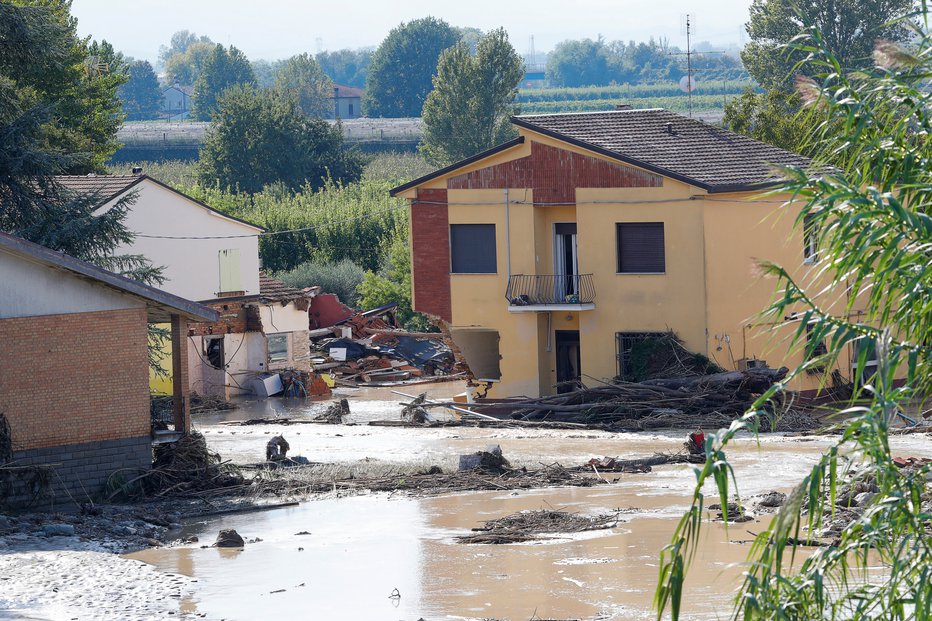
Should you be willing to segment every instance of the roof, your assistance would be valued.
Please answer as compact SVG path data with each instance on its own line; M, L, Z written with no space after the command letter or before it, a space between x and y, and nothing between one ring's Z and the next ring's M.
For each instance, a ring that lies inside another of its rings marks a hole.
M753 139L662 109L634 109L603 112L517 116L511 119L515 125L594 151L601 154L714 192L748 190L772 184L780 180L780 174L773 166L809 166L809 159Z
M148 308L149 321L165 322L170 321L172 315L180 315L192 321L214 322L220 317L216 311L197 303L103 269L94 265L4 232L0 232L0 251L6 251L40 264L66 272L75 277L90 281L117 291L143 300Z
M360 98L364 95L364 90L356 87L349 86L337 84L334 84L334 88L338 90L338 97L343 98Z
M269 276L264 272L260 271L259 276L259 297L279 301L288 301L311 297L319 290L319 287L308 288L304 290L291 287L282 281Z
M54 180L64 187L78 194L96 194L100 199L100 204L106 203L141 182L147 176L141 175L97 175L91 174L84 176L56 176Z
M154 178L144 174L132 175L98 175L90 174L85 176L56 176L55 180L66 188L77 193L96 194L99 198L98 205L106 204L145 180L150 181L180 196L213 213L228 219L250 227L258 231L265 231L264 228L217 210L202 202L197 200Z
M162 92L163 94L170 90L175 90L181 92L186 95L190 97L193 92L193 86L177 85L173 85L165 88Z

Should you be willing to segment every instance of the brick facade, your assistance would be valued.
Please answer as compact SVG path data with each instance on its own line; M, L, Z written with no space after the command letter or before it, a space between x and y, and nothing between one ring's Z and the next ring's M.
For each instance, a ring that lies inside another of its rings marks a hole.
M447 321L452 321L452 311L450 273L449 219L447 201L447 191L443 189L419 189L415 200L411 202L412 279L414 284L414 309L420 312L439 317Z
M255 297L244 300L228 300L208 302L203 302L204 305L217 311L220 315L219 321L211 323L195 323L189 324L189 336L201 336L251 332L262 332L262 327L258 309L255 305Z
M532 141L530 156L509 161L452 177L447 182L448 189L487 189L526 188L533 189L534 202L541 203L574 204L576 187L590 188L662 187L663 179L660 175L621 164L614 163Z
M12 432L13 450L17 451L146 436L150 433L147 345L147 310L141 307L121 310L16 318L0 320L0 410L7 416Z

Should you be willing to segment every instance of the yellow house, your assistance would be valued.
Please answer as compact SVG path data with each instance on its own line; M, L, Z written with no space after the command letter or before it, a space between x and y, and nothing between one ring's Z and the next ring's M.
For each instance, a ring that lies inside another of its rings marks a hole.
M756 317L772 299L776 281L759 277L761 260L780 263L801 279L807 276L812 254L793 225L796 211L783 206L786 197L761 195L779 179L775 165L807 165L806 158L663 109L513 117L519 138L393 189L391 194L409 199L414 309L447 320L454 337L478 379L493 381L490 397L554 394L559 383L577 378L592 386L623 374L632 348L641 338L672 329L689 349L733 370L765 362L772 367L797 365L804 354L786 346L794 318L788 317L785 325L762 325ZM797 381L797 390L815 390L824 379L821 374ZM850 377L850 351L839 371Z

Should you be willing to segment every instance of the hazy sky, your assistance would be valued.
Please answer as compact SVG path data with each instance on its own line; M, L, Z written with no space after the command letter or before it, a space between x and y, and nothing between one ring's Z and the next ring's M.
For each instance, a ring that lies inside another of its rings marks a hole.
M252 59L278 59L304 52L375 46L400 22L431 15L444 19L454 26L472 26L487 30L504 25L518 53L527 53L532 34L536 51L548 51L560 40L602 36L608 40L645 40L651 36L666 36L672 44L685 47L684 15L689 12L695 16L696 41L708 40L718 44L743 43L743 25L747 20L750 0L487 0L463 0L457 3L420 0L359 0L351 1L283 0L189 0L185 2L156 2L152 0L74 0L72 11L77 18L79 34L108 39L119 50L138 59L156 60L159 45L167 44L173 31L187 29L207 36L219 43L236 45Z

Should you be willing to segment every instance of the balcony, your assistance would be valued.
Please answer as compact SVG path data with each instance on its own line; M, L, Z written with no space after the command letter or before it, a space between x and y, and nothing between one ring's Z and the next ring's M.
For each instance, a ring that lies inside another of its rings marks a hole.
M570 311L594 310L595 291L592 274L580 275L514 275L510 277L506 293L509 312Z

